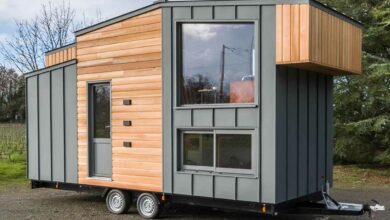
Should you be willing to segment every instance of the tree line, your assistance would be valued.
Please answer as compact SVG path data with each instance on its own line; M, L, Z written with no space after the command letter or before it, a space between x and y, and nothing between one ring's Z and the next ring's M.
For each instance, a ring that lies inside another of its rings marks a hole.
M324 3L362 22L364 26L363 49L363 62L364 74L360 76L349 76L335 77L334 84L334 118L335 132L334 139L335 143L334 158L336 163L390 164L390 0L320 0ZM0 54L20 72L32 71L43 67L45 51L65 45L73 40L71 32L72 27L80 27L80 23L75 22L75 11L67 4L63 3L55 6L50 4L42 6L42 10L40 14L30 21L21 21L16 23L18 33L11 39L2 44ZM0 66L0 122L24 121L24 79L13 70Z

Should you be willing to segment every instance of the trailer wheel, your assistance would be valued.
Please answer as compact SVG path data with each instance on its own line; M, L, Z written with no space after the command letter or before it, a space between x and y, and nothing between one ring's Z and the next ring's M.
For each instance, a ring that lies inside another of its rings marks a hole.
M114 189L113 189L109 191L106 197L106 203L107 207L111 213L118 214L123 214L127 212L128 211L131 204L131 194L125 191Z
M137 200L137 209L140 216L147 219L151 219L158 218L158 217L160 213L160 203L158 199L154 194L148 193L144 193L140 195Z

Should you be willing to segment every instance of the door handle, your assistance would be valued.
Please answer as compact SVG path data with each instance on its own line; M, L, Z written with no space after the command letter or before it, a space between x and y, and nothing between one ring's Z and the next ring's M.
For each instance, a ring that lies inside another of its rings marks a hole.
M111 128L111 126L105 126L106 129Z

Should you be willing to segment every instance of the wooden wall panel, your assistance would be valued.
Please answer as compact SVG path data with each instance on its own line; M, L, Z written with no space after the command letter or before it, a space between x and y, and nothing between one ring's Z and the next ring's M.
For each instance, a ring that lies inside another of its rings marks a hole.
M46 68L52 66L69 61L75 59L76 59L76 46L74 45L75 46L66 47L63 49L59 49L55 51L45 55L45 66Z
M362 50L362 29L355 25L318 8L308 4L287 4L276 6L276 32L276 60L278 65L288 65L307 69L333 75L348 74L361 74L362 70L361 62Z
M161 25L161 9L152 11L77 37L77 67L78 81L77 86L78 108L78 148L79 182L83 184L130 189L146 191L162 191L162 71L161 56L162 50ZM87 82L102 81L111 81L112 88L112 143L113 173L111 181L92 179L88 178L88 147ZM132 126L128 127L123 126L123 120L132 120ZM132 141L132 148L123 147L123 141ZM123 105L124 99L132 99L132 105L128 106Z

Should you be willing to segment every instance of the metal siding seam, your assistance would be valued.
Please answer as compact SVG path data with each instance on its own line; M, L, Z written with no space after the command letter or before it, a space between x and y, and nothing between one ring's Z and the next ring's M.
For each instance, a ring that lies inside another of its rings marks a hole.
M306 105L307 111L307 118L306 122L307 130L307 134L306 138L307 144L307 152L306 171L306 193L307 194L309 193L310 185L309 186L310 174L309 170L310 162L309 164L310 158L310 153L309 130L309 118L310 120L309 113L310 112L309 105L310 102L309 97L309 75L307 74L311 74L309 72L305 71L306 77L306 95L307 101Z
M296 99L297 105L297 124L296 128L298 132L297 133L297 172L297 180L296 178L297 184L296 194L298 198L299 197L300 179L300 168L299 163L300 159L299 155L300 149L301 148L299 143L300 139L299 135L300 121L300 72L301 74L300 70L297 70L297 101Z
M66 143L66 112L65 114L66 108L66 103L65 99L66 95L65 87L66 83L65 76L65 68L63 68L62 73L62 79L63 79L62 83L62 87L63 95L62 93L63 109L63 143L64 151L63 149L64 155L64 180L65 184L67 181L67 177L66 172L67 172L66 165L67 167L66 154Z
M28 114L28 79L26 78L24 78L25 84L25 119L26 125L25 130L26 136L25 141L26 153L27 157L26 160L27 164L26 171L26 176L28 180L29 178L29 142L29 134L28 130L29 124L28 119L29 121Z
M40 109L39 88L39 81L40 77L38 74L37 79L37 111L37 127L38 133L37 137L38 141L38 173L38 180L42 179L41 178L40 167L40 122L40 118L39 114L40 110L38 109Z
M258 81L257 91L258 95L258 101L259 105L258 110L259 108L258 114L259 112L258 127L258 150L257 154L258 158L257 162L258 172L258 179L259 195L258 200L260 203L262 196L262 180L261 182L262 176L262 171L261 173L262 167L261 168L262 160L262 125L262 116L261 112L262 104L262 73L261 69L262 63L262 51L261 49L263 44L261 39L262 33L262 6L259 6L258 29L258 37L257 42L259 42L257 47L259 48L257 54L258 52L258 56L257 60L259 65L257 65Z
M50 111L50 161L51 166L50 169L51 177L51 181L53 181L53 139L52 122L53 124L52 117L52 71L50 71L49 74L49 92L50 92L49 96L49 100L50 104L49 103Z
M319 78L317 73L316 78L316 104L317 102L316 109L316 173L316 191L317 191L319 187L318 176L318 168L319 150L319 143L318 145L319 137L319 133L318 129L319 123L319 87L318 89L319 83Z

